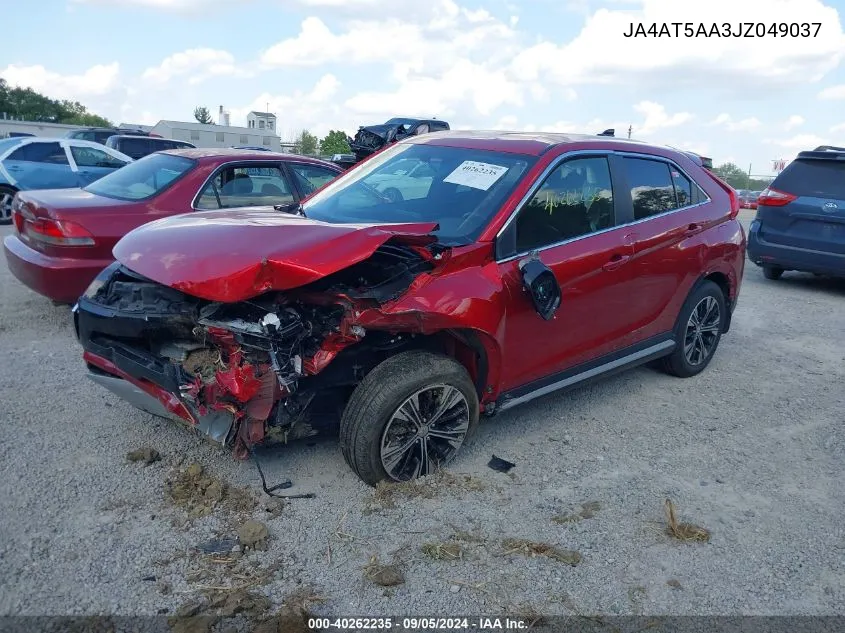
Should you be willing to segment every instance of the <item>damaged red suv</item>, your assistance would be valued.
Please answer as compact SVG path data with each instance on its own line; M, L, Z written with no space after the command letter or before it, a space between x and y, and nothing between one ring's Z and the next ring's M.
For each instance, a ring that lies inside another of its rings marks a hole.
M730 322L740 289L746 245L736 193L689 155L670 149L609 137L452 131L414 137L391 146L346 173L302 204L291 204L275 214L245 209L200 212L156 221L130 232L113 249L117 261L96 279L74 307L76 327L91 378L147 412L180 419L246 458L254 445L273 438L292 439L339 427L340 444L347 463L366 483L417 478L450 461L475 430L481 414L490 415L538 397L653 360L674 376L691 377L706 368Z

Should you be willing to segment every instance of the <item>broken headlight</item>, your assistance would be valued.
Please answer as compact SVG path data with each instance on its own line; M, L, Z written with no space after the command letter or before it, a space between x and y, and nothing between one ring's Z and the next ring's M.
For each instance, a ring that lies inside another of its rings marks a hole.
M101 289L113 276L120 266L119 262L115 262L102 270L89 285L82 296L88 299L93 299Z

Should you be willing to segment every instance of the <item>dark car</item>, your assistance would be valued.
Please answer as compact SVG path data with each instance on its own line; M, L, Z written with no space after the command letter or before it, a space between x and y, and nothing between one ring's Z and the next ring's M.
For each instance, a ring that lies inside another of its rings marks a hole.
M757 201L757 214L749 228L748 257L761 268L768 279L779 279L785 271L794 270L834 276L845 276L845 148L822 146L812 151L801 152L760 195Z
M12 218L17 232L4 238L4 249L9 268L17 279L33 290L57 302L73 303L102 269L114 261L112 250L117 241L131 230L147 222L182 213L222 208L281 205L297 202L341 173L341 168L331 163L291 154L276 154L223 149L166 150L148 155L83 188L18 192L12 205ZM90 144L82 141L64 142Z
M105 143L106 146L121 152L135 159L141 158L155 152L174 149L194 149L197 147L189 142L156 137L132 135L114 135L109 137Z
M383 124L360 127L354 138L348 141L351 149L355 156L356 161L362 160L373 153L390 144L408 137L433 132L449 130L450 126L447 122L435 119L425 119L398 117L389 120Z
M350 467L365 482L414 479L448 463L486 415L656 359L674 376L691 377L706 368L729 325L739 294L745 259L745 240L735 191L691 158L668 148L595 136L487 132L443 133L407 138L348 171L299 205L290 205L283 214L241 209L185 214L151 223L129 233L113 249L118 261L98 276L75 307L75 325L91 378L147 412L178 418L245 457L264 439L305 437L339 420L340 447ZM395 193L388 196L378 186L386 179Z
M116 135L130 134L136 136L156 136L139 129L119 128L107 128L91 127L89 128L69 131L64 137L67 138L97 142L101 144L105 144L109 137Z

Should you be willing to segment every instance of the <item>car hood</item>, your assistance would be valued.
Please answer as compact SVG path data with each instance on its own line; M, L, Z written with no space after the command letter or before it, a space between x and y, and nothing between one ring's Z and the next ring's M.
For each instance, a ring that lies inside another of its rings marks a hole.
M19 198L25 203L29 203L33 206L51 210L62 209L62 210L82 208L86 209L121 206L134 204L136 201L126 201L97 195L79 188L69 189L35 190L23 191L18 194Z
M358 129L377 135L383 139L387 138L390 131L398 129L399 126L394 124L377 124L379 125L364 126Z
M285 290L305 285L366 259L380 246L392 238L408 243L429 243L435 239L429 235L438 227L433 223L406 224L331 224L287 214L269 207L189 213L148 223L130 232L117 243L113 250L114 257L131 270L152 280L197 297L219 302L239 302L270 290Z

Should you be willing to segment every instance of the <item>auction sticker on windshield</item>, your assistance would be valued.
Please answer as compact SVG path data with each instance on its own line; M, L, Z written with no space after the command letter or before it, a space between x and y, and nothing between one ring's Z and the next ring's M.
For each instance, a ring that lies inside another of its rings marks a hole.
M508 171L508 168L492 164L473 161L465 161L460 165L444 179L444 182L458 185L462 185L486 191L503 175Z

